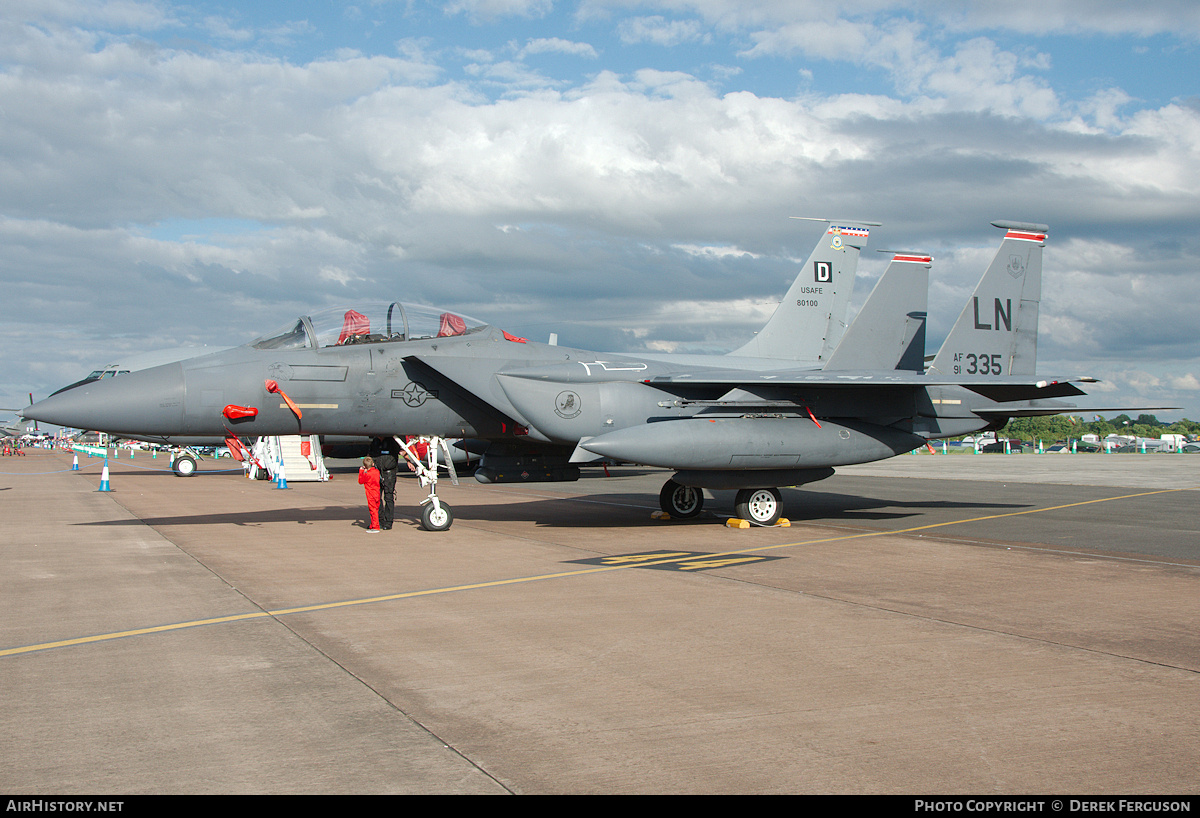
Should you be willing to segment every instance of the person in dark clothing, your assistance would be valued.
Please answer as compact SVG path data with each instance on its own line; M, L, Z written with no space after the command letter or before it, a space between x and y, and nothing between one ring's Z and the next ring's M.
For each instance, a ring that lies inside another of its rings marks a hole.
M399 464L400 449L394 438L388 437L374 437L368 451L380 474L381 505L379 512L380 527L384 530L392 529L394 515L395 487Z

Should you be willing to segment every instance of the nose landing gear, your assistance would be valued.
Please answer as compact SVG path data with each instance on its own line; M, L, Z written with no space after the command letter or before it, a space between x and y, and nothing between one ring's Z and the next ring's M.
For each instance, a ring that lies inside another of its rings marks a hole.
M422 437L410 442L406 442L397 437L397 442L400 446L409 468L416 473L422 487L429 486L429 496L421 501L421 527L428 531L444 531L449 529L453 522L453 514L449 505L440 500L436 492L438 477L438 454L439 450L445 455L444 465L448 472L453 485L459 485L447 439L439 437Z

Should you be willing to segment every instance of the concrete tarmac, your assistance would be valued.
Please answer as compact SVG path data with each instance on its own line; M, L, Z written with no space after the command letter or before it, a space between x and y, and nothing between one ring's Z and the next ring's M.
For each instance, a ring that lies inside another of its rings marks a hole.
M398 481L396 529L368 535L363 495L351 466L325 484L292 482L286 491L205 465L196 478L177 479L146 455L111 462L110 492L99 492L99 460L69 472L70 456L33 450L28 457L0 459L0 682L3 692L0 789L33 794L240 793L781 793L1196 794L1200 759L1200 583L1199 456L908 456L842 471L827 481L784 493L793 526L737 530L723 526L733 493L716 492L702 518L682 523L650 519L667 472L626 468L562 484L439 486L457 519L449 532L425 533L415 523L422 492L412 479Z

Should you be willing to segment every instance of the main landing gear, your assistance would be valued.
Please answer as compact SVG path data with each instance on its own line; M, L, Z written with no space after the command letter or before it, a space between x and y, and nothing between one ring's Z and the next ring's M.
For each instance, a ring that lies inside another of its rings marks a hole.
M737 517L755 524L765 526L774 525L781 516L782 508L782 500L780 492L776 488L739 489L735 501L735 512Z
M735 501L735 513L737 517L757 525L766 526L774 525L780 518L782 511L782 497L777 488L755 488L738 490ZM659 499L661 510L671 517L677 519L687 519L700 515L704 502L703 492L701 488L682 485L674 480L668 480L661 490Z
M673 480L667 480L660 493L660 508L672 518L687 519L699 515L703 507L704 499L702 489L688 486L684 486Z
M439 450L445 455L445 464L453 485L459 485L453 464L447 439L438 437L422 437L409 442L396 438L410 469L416 472L421 486L429 486L429 496L421 502L421 527L428 531L444 531L449 529L453 522L453 516L450 506L439 499L436 492L438 476L438 454ZM421 444L425 444L425 459L421 455Z

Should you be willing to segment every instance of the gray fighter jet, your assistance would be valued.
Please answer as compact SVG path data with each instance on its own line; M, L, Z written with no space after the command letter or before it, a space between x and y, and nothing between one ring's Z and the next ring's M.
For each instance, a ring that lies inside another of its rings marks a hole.
M101 369L94 370L85 378L58 389L51 395L93 382L164 364L177 362L188 358L225 350L230 347L213 348L209 347L181 347L140 353L125 358L118 362L109 364Z
M11 421L6 421L0 424L0 437L11 437L18 438L36 431L34 428L34 423L30 420L22 420L18 418ZM0 411L21 411L10 409L0 409Z
M1003 245L928 373L922 371L928 257L898 255L853 325L841 337L855 263L868 235L867 223L831 224L768 324L749 343L727 356L607 354L531 342L460 314L393 302L314 313L239 348L76 387L26 410L26 417L123 435L417 435L485 441L477 481L486 482L577 480L578 464L608 458L675 470L659 496L664 511L675 517L692 517L702 509L704 489L737 489L737 515L758 524L774 524L783 509L778 488L828 478L836 466L877 460L910 451L930 440L993 427L1016 415L1056 413L1068 407L1052 399L1085 393L1068 383L1033 379L1044 225L994 222L1008 231ZM448 529L453 515L433 492L421 518L426 529Z
M843 335L859 252L875 223L843 220L834 225L823 219L801 219L831 224L805 264L812 270L812 279L798 278L767 326L743 348L760 357L778 358L815 369L820 368ZM259 428L235 425L236 431L227 425L220 434L175 432L166 434L149 429L116 433L121 437L177 447L185 454L173 461L177 476L194 476L196 459L188 452L195 447L218 446L232 438L267 434ZM394 303L386 305L386 318L375 323L390 340L400 337L428 337L434 327L440 336L457 331L444 325L445 315L431 316L432 308ZM226 349L205 350L193 347L141 353L91 373L88 377L53 392L51 397L101 380ZM335 309L305 318L338 334L337 344L359 343L370 334L371 321L364 316L371 311L382 315L383 305L358 305L358 310ZM322 451L333 457L362 457L366 452L371 438L361 435L321 434ZM464 466L488 449L488 441L460 440L445 448L445 461ZM366 334L345 333L351 314L360 316ZM411 333L407 324L410 316L424 328ZM712 360L712 356L694 356L701 362ZM920 295L923 300L926 287L920 286Z
M21 408L0 408L0 411L17 413L17 417L12 420L0 423L0 437L22 438L31 435L41 435L34 421L24 416L25 407ZM34 402L31 392L29 396L31 407Z

